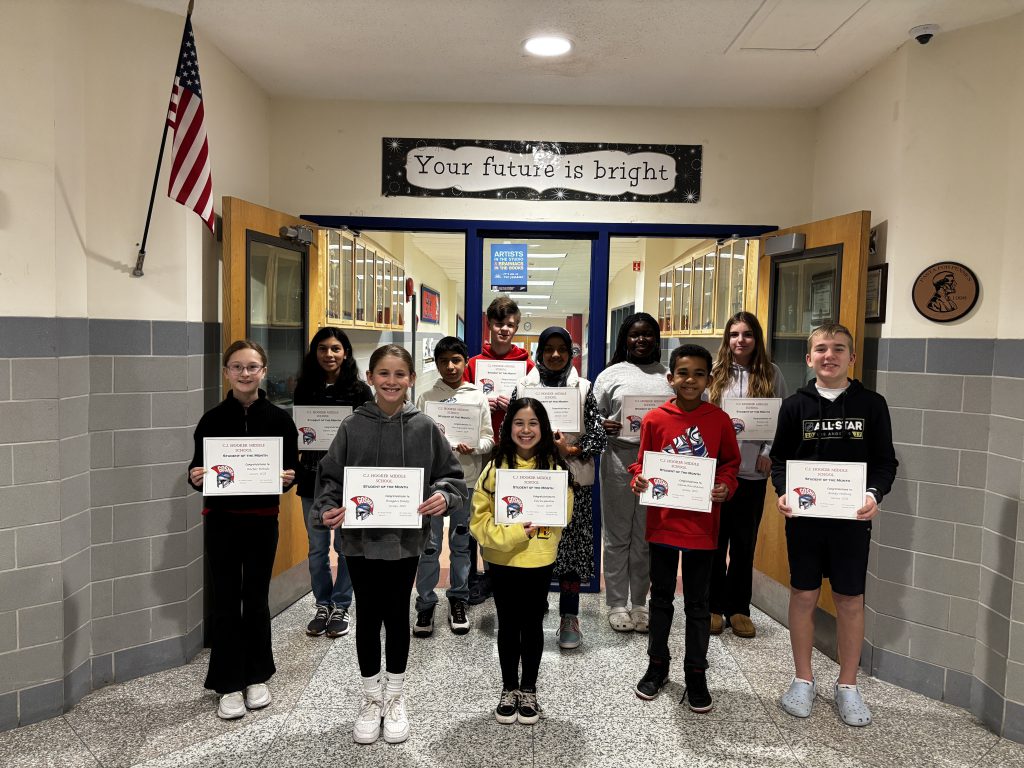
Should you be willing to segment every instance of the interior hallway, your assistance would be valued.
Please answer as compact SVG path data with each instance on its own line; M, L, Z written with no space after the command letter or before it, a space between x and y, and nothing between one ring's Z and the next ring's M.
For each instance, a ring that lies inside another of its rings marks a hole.
M431 639L413 639L407 686L412 735L403 745L355 745L351 738L358 686L353 633L336 641L306 637L302 630L312 611L309 595L273 620L277 672L270 682L274 703L231 723L216 719L216 696L202 688L207 651L185 666L97 690L59 718L0 733L0 765L12 768L124 766L168 767L407 766L704 766L948 766L1024 767L1024 745L1001 740L966 711L870 678L860 678L876 723L859 730L842 725L827 698L821 695L806 722L787 716L774 703L792 675L787 630L755 610L758 637L751 642L726 634L711 639L709 681L716 708L700 716L679 705L681 669L655 702L641 702L631 690L646 666L645 636L616 634L607 626L601 595L582 595L583 646L578 651L560 652L553 638L558 616L547 615L547 642L538 689L543 715L537 727L498 725L491 714L500 692L493 601L470 610L475 629L465 637L454 637L441 619ZM815 675L826 689L834 682L838 665L815 650ZM678 599L671 649L681 659L682 602Z

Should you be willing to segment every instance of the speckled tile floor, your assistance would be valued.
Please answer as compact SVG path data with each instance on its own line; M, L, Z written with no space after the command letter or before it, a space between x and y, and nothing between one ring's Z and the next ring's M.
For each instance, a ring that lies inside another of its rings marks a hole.
M541 670L540 699L546 710L535 727L497 725L491 713L500 689L493 602L471 609L474 630L464 638L452 635L442 620L429 640L413 639L407 687L412 733L406 744L359 746L350 740L359 684L352 635L336 640L306 637L302 630L311 613L312 598L306 597L275 619L273 632L278 672L272 682L273 706L229 723L215 717L216 697L201 687L207 660L205 652L188 665L93 692L62 717L0 734L0 766L80 768L144 766L151 768L374 766L583 766L728 766L852 768L859 766L974 766L1024 768L1024 745L1000 740L966 711L867 677L860 680L877 721L869 728L853 729L841 724L827 697L819 696L810 719L799 720L782 713L775 701L791 677L787 631L765 615L754 612L759 635L753 642L726 633L711 640L709 681L716 709L699 716L678 703L683 688L675 676L657 701L643 703L631 691L646 666L645 636L616 634L607 626L601 595L582 596L584 644L578 651L562 652L555 646L556 615L546 617L547 644ZM814 670L827 689L838 671L832 661L816 652ZM681 608L676 614L671 648L681 658Z

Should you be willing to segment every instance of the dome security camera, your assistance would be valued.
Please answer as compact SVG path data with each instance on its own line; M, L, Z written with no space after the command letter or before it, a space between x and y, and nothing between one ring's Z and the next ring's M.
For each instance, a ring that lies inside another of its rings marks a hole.
M937 24L924 24L912 27L909 31L910 37L916 40L919 44L924 45L928 44L935 34L941 30Z

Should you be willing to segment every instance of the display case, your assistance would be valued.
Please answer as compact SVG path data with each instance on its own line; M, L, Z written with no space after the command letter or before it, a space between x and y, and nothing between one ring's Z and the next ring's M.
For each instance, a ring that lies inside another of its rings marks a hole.
M321 229L321 252L326 254L325 314L327 323L356 328L400 329L404 327L404 267L378 245L343 230Z
M728 318L744 308L748 240L734 240L715 245L712 250L708 244L683 254L659 275L658 313L663 332L671 336L699 335L704 336L716 335L723 330Z

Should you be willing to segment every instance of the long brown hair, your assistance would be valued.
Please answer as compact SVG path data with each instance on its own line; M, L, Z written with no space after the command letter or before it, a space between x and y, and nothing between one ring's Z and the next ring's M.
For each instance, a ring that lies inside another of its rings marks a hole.
M730 332L733 325L741 322L747 325L754 335L754 349L749 366L749 385L745 397L774 397L775 370L766 349L762 327L755 315L745 311L740 311L733 315L726 323L722 341L713 367L709 389L709 398L711 402L720 405L722 396L728 385L734 360L729 343Z

